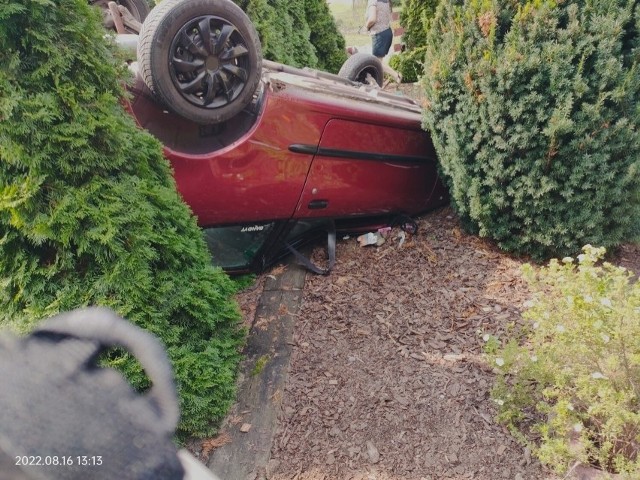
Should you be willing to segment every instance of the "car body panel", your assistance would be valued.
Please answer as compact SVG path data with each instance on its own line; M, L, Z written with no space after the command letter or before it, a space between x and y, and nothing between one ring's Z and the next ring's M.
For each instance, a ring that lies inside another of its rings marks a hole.
M311 144L317 144L320 138L322 125L312 125L301 113L290 108L289 103L267 91L262 112L254 127L239 139L222 148L203 154L164 145L165 155L172 165L179 192L198 218L199 223L203 226L230 223L239 223L265 219L282 219L291 217L298 202L312 159L312 155L292 155L288 150L288 138L300 139ZM143 105L138 98L133 110L137 118L148 116L149 109L157 108L157 104L148 100ZM149 117L157 119L159 115L169 116L171 123L176 115L157 111ZM196 131L201 127L191 124L188 131ZM149 129L149 121L141 124Z
M415 212L427 209L437 178L435 155L429 137L419 130L398 128L385 125L363 123L350 120L332 119L326 125L301 198L296 210L296 218L327 216L340 217L355 215L373 215L394 212Z
M259 127L254 132L223 151L204 156L190 155L165 149L165 153L174 168L179 191L197 215L201 225L207 225L269 219L291 218L298 201L312 160L312 155L292 155L288 150L290 138L299 138L312 144L318 144L321 129L306 120L303 115L287 107L287 103L277 97L269 96L266 100L265 112L259 121Z
M165 110L139 80L132 86L128 107L140 125L162 141L165 155L172 165L178 189L204 229L214 258L227 257L230 263L219 262L231 270L259 269L279 255L274 251L297 241L292 232L318 230L326 219L336 220L339 227L375 225L396 215L413 215L445 203L444 190L438 179L435 151L429 135L421 127L421 110L413 101L369 87L356 87L348 81L314 77L305 71L287 68L286 72L265 69L261 88L253 102L242 115L218 126L198 125ZM308 219L309 227L299 228Z

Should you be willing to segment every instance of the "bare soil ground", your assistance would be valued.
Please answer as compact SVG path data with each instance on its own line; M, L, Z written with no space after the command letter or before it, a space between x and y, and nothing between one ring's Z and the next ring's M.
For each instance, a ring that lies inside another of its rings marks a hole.
M293 353L278 428L266 477L270 479L375 479L379 480L464 479L558 479L543 467L494 419L496 411L489 394L494 375L482 356L483 334L489 333L503 339L520 321L520 312L528 294L519 272L524 260L501 253L491 243L463 233L452 209L446 208L420 217L418 234L406 238L401 246L395 229L382 247L361 247L354 238L338 241L336 267L330 276L307 276L302 307L295 327ZM637 273L640 269L640 247L624 246L614 259ZM314 258L320 264L325 257L322 248L314 250ZM248 292L243 302L246 314L251 315L248 299L256 292Z

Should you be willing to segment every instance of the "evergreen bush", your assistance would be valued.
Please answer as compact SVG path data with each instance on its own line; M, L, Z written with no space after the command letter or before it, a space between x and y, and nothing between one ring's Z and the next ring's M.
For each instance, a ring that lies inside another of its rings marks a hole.
M84 0L2 0L0 14L0 325L27 332L42 318L82 306L97 305L111 307L121 315L158 336L167 348L176 374L182 410L180 433L201 436L212 433L212 422L221 419L233 400L235 377L243 334L236 304L229 299L235 288L225 274L211 266L209 253L194 218L177 193L171 171L158 141L139 129L121 107L123 68L113 55L113 49L105 39L98 12ZM120 367L138 388L146 388L147 381L139 366L126 356L111 357L111 363Z
M442 2L429 31L425 67L425 88L428 105L423 123L431 132L454 206L467 227L482 236L493 238L502 248L540 258L568 255L588 243L609 247L637 237L640 226L640 138L638 133L640 92L638 34L639 6L632 0L482 0Z
M317 68L336 73L346 59L345 41L338 29L325 0L234 0L250 17L259 33L265 58L297 67Z
M427 41L427 34L431 23L435 15L439 0L404 0L400 14L400 23L404 30L401 40L406 50L391 57L389 62L391 67L402 74L404 82L412 83L417 81L424 75L424 59Z
M419 47L424 47L427 42L427 34L430 23L435 15L439 0L404 0L402 4L402 9L400 12L400 23L404 29L402 40L408 50L412 50Z
M304 1L300 2L295 1L285 0L286 10L292 22L292 35L287 38L288 42L289 48L293 53L294 63L299 66L318 66L318 59L316 55L316 50L311 41L311 37L312 31L308 23Z
M578 462L593 465L603 470L623 474L621 478L640 479L640 398L638 390L640 383L640 284L628 270L601 262L605 249L586 246L577 259L552 260L548 266L537 271L528 265L523 269L534 296L527 302L524 317L526 326L523 338L509 340L504 348L498 348L490 358L500 372L492 396L499 406L499 419L529 445L542 462L563 474ZM498 341L493 337L487 343L491 350Z
M318 61L316 67L322 70L333 73L338 73L342 65L347 60L345 39L338 29L337 25L325 0L305 0L305 9L307 21L311 32L310 37L310 41L314 48Z
M417 82L421 78L424 73L424 63L425 47L420 47L414 49L399 53L390 57L389 64L392 68L402 74L402 81L409 83Z

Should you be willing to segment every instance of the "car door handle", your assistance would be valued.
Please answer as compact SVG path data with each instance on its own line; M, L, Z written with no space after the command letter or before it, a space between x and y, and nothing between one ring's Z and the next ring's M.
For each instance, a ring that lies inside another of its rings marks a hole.
M314 210L327 208L328 204L328 200L311 200L308 205L308 209Z

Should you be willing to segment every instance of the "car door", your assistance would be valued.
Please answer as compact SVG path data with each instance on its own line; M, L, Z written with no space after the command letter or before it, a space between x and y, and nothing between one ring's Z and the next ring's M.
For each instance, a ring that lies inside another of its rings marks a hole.
M346 119L332 119L326 125L311 166L307 181L296 210L295 218L316 217L333 217L337 218L356 215L373 215L393 213L405 213L414 214L428 209L437 181L436 155L429 134L419 129L419 124L412 127L369 123Z

